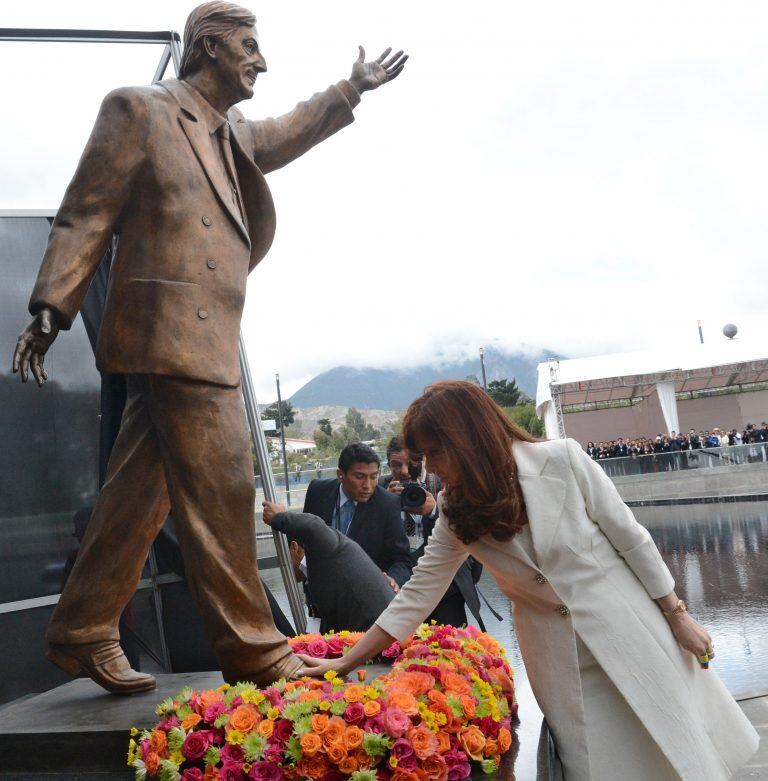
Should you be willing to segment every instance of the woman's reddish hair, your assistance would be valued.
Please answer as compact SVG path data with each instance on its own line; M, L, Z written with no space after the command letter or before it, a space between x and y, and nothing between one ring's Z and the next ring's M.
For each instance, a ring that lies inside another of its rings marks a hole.
M434 441L454 463L461 479L458 484L445 484L443 509L452 530L467 545L487 533L500 542L508 540L528 522L512 449L514 441L536 442L536 438L510 420L500 407L478 385L465 381L442 381L430 385L421 396L410 405L403 419L403 438L407 448L417 454L426 440Z

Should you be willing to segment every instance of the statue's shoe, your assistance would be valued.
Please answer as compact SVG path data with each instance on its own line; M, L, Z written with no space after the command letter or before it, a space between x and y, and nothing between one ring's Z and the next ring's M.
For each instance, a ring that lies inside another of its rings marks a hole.
M82 669L98 684L113 694L126 695L152 690L157 686L154 676L133 670L117 641L107 641L87 644L51 644L47 654L47 659L74 677Z
M224 677L227 682L233 685L239 682L249 681L254 683L258 686L264 688L269 686L276 681L283 678L287 680L298 680L300 676L298 674L305 664L294 654L290 654L283 659L279 664L274 665L258 675L252 675L245 672L241 673L229 672L224 673Z

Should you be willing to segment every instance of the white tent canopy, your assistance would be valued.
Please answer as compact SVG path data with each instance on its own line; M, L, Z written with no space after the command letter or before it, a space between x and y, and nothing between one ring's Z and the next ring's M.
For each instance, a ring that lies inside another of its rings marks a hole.
M565 436L562 424L561 406L646 397L657 392L668 431L679 431L675 393L735 386L768 381L768 350L766 346L736 339L657 350L614 354L558 361L549 361L539 364L536 408L538 416L544 420L548 438Z

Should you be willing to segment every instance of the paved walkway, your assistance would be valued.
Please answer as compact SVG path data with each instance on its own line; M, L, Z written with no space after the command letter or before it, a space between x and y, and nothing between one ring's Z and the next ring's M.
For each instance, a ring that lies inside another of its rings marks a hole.
M760 734L761 742L758 752L749 764L735 777L737 781L746 781L746 779L759 779L768 781L768 696L742 701L740 704L743 710Z

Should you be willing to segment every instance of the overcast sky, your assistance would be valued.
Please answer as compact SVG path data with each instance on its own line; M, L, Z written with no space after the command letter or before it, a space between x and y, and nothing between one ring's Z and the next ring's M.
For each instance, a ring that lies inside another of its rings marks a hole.
M273 376L279 370L287 396L313 375L338 364L400 365L468 352L492 343L580 356L697 341L696 319L702 319L706 339L721 339L722 324L735 321L744 340L768 338L766 253L768 245L768 2L712 2L519 2L284 2L261 0L252 3L269 72L257 80L254 99L239 106L250 119L279 113L348 74L359 42L375 57L386 45L404 48L412 56L400 79L364 96L354 124L269 179L278 212L278 233L271 252L251 276L243 326L260 399L273 398ZM0 208L56 208L105 93L116 86L149 82L159 58L160 47L0 43L3 100L0 106ZM190 2L61 2L3 4L0 25L11 27L76 27L182 31Z

